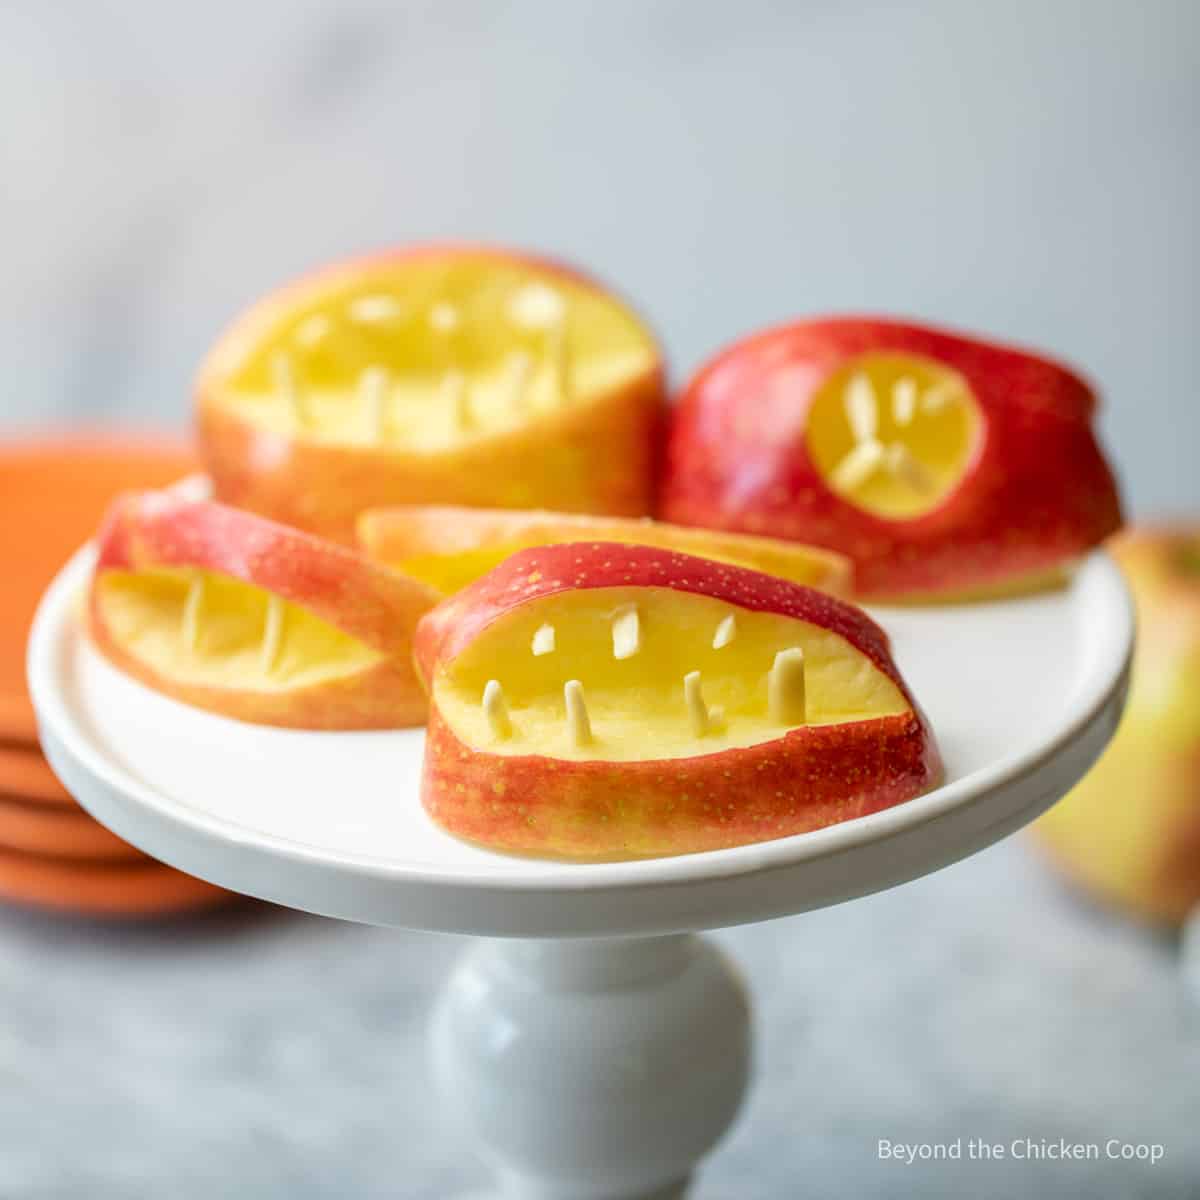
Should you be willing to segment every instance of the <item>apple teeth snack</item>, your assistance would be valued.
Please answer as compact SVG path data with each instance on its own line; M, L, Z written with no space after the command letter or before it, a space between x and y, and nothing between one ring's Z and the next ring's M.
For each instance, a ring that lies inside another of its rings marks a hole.
M436 602L438 595L421 583L381 568L346 548L240 510L164 492L129 494L114 503L98 536L98 557L88 596L88 623L93 642L116 667L177 700L248 722L311 729L367 729L422 724L427 704L411 663L412 638L418 618Z
M946 599L1030 588L1047 582L1119 527L1121 514L1116 485L1093 431L1096 395L1079 375L1038 355L927 327L873 318L831 318L799 322L751 337L722 352L693 378L676 408L669 433L660 514L667 521L801 540L842 552L854 560L856 594L877 599Z
M933 735L891 659L886 636L865 613L825 593L746 569L652 547L593 542L524 549L423 617L413 645L418 669L431 694L422 788L423 803L435 821L454 835L502 851L571 859L618 859L709 850L800 833L879 810L915 797L938 783L942 768Z
M431 246L389 252L326 268L265 297L222 336L199 371L196 387L199 438L218 499L339 540L352 541L356 516L368 507L428 502L642 515L651 509L654 459L664 393L661 353L647 328L617 298L574 270L530 255L479 247Z
M358 541L365 554L450 594L490 570L515 551L541 545L589 540L644 545L677 551L750 568L839 595L849 591L851 567L843 555L789 541L678 526L643 518L596 517L539 510L484 509L448 506L402 506L365 512L358 521Z

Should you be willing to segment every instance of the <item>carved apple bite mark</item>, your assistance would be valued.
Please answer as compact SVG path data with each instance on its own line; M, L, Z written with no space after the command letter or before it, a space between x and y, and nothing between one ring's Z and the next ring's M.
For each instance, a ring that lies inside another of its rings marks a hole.
M505 363L505 379L503 387L507 402L513 411L518 413L524 410L527 405L527 393L534 363L532 356L524 351L515 351L508 356Z
M319 344L332 330L332 323L328 317L322 314L314 314L301 322L297 327L295 338L298 344L305 349L311 349Z
M621 607L614 616L612 630L613 655L615 659L621 660L629 658L638 652L641 647L640 615L636 604L629 604Z
M270 674L276 669L282 648L286 617L286 610L283 601L277 596L271 594L268 598L261 653L263 673Z
M554 626L548 623L542 625L535 631L531 645L532 652L536 657L553 652L555 648L556 638Z
M691 731L695 737L702 738L710 732L710 714L702 693L700 671L693 671L684 676L684 695Z
M591 745L593 740L590 720L582 685L579 680L569 680L564 686L564 698L568 735L571 746L575 751L580 751Z
M736 615L729 612L719 623L714 634L712 645L714 649L719 649L730 644L736 635Z
M381 441L385 438L387 430L389 397L392 385L390 373L387 368L379 366L368 366L360 377L360 388L367 432L367 441Z
M619 301L573 271L529 257L484 249L439 247L377 257L329 269L262 301L216 345L196 381L201 438L218 498L313 531L349 539L356 514L371 505L430 500L523 507L548 502L566 510L639 514L650 508L655 435L664 394L661 356L649 333ZM364 373L372 367L387 371L390 381L385 407Z
M448 341L450 336L458 329L461 323L461 317L456 307L449 302L441 301L433 304L429 311L429 327Z
M443 377L439 386L439 403L448 412L452 429L461 434L468 432L473 424L472 413L467 387L467 379L463 372L457 369L450 369Z
M388 728L421 722L426 705L411 664L411 637L417 621L436 597L425 585L382 570L341 547L221 505L189 501L165 492L126 496L113 507L100 534L98 560L88 599L89 627L96 645L121 669L174 698L247 721L304 728Z
M432 816L453 833L505 850L583 858L683 852L798 832L896 803L935 784L940 767L930 732L891 663L883 634L865 615L821 593L753 572L645 547L583 542L522 551L426 616L418 628L414 655L432 696L422 797ZM613 614L637 610L640 650L624 659L612 654ZM513 733L501 737L478 700L493 680L502 685ZM559 634L554 656L530 655L531 639L549 623ZM714 647L714 630L736 612L736 639Z
M513 731L507 704L501 684L493 678L485 685L482 704L492 735L500 741L512 737Z
M397 321L405 316L405 309L395 297L384 294L359 296L347 305L348 318L353 322L368 325L373 325ZM322 316L308 320L318 319L324 322L328 328L328 319Z
M182 638L185 648L194 653L198 650L200 633L200 620L205 588L205 575L201 572L194 572L189 579L182 614Z
M792 647L776 653L768 678L768 710L771 720L783 725L803 725L807 718L806 685L804 651L799 647Z
M845 396L846 415L855 441L860 443L876 441L878 429L878 407L874 389L870 377L864 373L858 372L852 376L847 386Z
M295 424L302 427L308 424L309 417L301 396L295 373L294 363L290 355L285 351L280 350L274 353L271 360L271 371L273 386Z

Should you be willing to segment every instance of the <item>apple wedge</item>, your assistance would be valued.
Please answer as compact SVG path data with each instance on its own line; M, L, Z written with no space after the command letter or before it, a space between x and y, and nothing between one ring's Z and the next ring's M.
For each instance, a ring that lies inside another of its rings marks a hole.
M597 541L651 546L750 568L835 594L845 594L850 588L850 562L842 555L789 541L678 526L652 520L589 516L537 510L521 511L444 506L402 506L365 512L357 524L359 545L368 556L426 583L446 594L459 590L518 550L555 543Z
M366 508L405 503L444 503L639 515L650 511L656 446L664 397L662 356L650 332L622 302L575 270L531 255L483 247L429 246L382 253L315 272L260 301L220 338L197 375L196 400L200 445L218 499L338 540L352 541L356 516Z
M522 550L421 619L414 643L415 659L431 698L422 787L423 804L434 820L455 836L502 851L579 860L669 855L714 849L801 833L901 803L936 785L942 768L933 736L890 657L886 635L863 612L825 593L746 569L651 547L592 542Z
M700 371L684 391L670 428L659 514L668 521L801 540L845 553L854 561L856 594L875 599L945 599L1023 589L1051 578L1118 528L1122 516L1117 489L1093 430L1096 397L1086 382L1063 366L1027 352L914 324L849 317L804 321L756 335L725 350Z
M376 729L421 724L427 705L410 660L416 621L439 597L424 584L383 569L341 546L224 505L159 492L128 494L113 504L98 537L98 557L88 596L88 622L94 644L121 670L177 700L248 722L311 729Z

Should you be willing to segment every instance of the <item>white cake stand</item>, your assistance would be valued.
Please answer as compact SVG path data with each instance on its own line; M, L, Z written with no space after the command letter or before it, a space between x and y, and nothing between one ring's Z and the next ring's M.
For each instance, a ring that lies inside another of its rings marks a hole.
M919 877L985 847L1036 817L1080 778L1112 735L1122 707L1133 638L1132 609L1117 570L1102 553L1086 560L1066 590L1015 601L940 609L892 609L877 614L893 636L897 661L934 723L947 765L947 784L931 794L881 813L808 834L724 851L648 861L577 865L503 857L457 842L430 824L417 801L422 732L326 734L265 729L218 718L165 699L111 669L81 636L76 607L92 562L87 549L69 563L44 598L30 638L29 676L46 755L67 787L99 821L161 860L229 888L289 906L360 922L486 935L491 939L469 952L453 975L435 1014L432 1042L445 1102L461 1116L509 1196L583 1199L680 1196L697 1162L731 1123L744 1093L750 1060L749 1004L737 975L710 942L691 932L793 914L861 896Z

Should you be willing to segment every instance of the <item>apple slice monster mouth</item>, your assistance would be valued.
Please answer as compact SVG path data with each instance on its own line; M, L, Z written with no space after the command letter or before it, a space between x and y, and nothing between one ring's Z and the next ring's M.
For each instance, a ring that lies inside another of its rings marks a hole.
M265 297L221 337L200 370L196 384L199 433L216 498L325 536L351 542L356 517L369 507L427 502L643 515L652 502L655 439L666 391L661 354L649 330L616 296L570 268L522 253L451 244L392 251L326 268Z
M274 691L308 686L365 669L382 661L385 656L303 609L257 587L217 573L191 568L161 568L138 571L106 571L96 584L95 605L112 636L155 671L183 682L212 687L232 687Z
M418 627L414 656L432 695L422 799L433 817L452 833L499 849L568 858L606 858L691 852L801 832L899 803L934 785L941 769L932 736L891 661L885 636L865 614L830 596L752 571L653 548L611 543L561 544L520 552L427 615Z
M421 723L426 705L411 663L412 635L419 617L435 603L436 594L419 582L382 569L343 547L237 510L168 493L125 495L111 509L98 538L98 559L88 598L89 628L96 646L119 668L172 698L228 716L256 723L317 729L388 728Z
M253 345L230 357L226 403L238 406L257 424L312 439L367 446L386 445L432 451L521 426L564 407L583 405L653 368L657 352L637 323L607 295L566 275L554 277L528 263L465 253L447 257L432 254L370 264L272 316Z
M434 696L441 712L458 738L473 747L504 755L539 753L562 759L626 761L684 757L773 740L792 728L837 724L905 713L910 709L897 685L841 636L811 623L775 613L736 609L721 600L668 588L588 588L530 601L493 622L434 682ZM545 629L552 631L553 651L537 653Z

